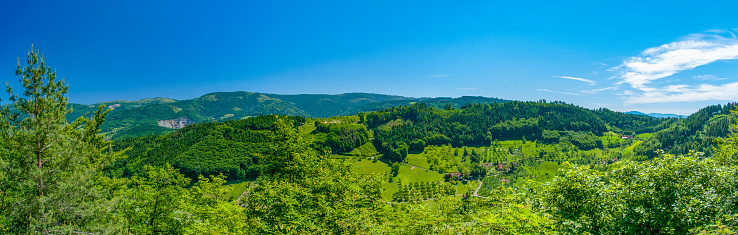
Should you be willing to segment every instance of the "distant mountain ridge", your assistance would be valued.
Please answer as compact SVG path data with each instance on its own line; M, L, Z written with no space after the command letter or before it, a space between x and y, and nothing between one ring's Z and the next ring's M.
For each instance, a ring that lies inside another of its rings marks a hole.
M134 101L107 101L91 105L71 104L72 112L67 116L70 121L86 113L93 113L100 104L112 109L101 129L110 138L114 139L153 134L165 134L175 130L169 127L180 127L184 125L173 125L173 123L197 123L222 121L231 119L238 120L255 116L271 114L320 118L337 116L354 115L360 112L369 112L391 107L402 106L420 102L424 102L434 107L441 108L459 108L466 103L500 103L509 101L504 99L470 96L455 98L446 97L436 98L415 98L392 95L365 93L347 93L334 95L316 94L285 95L253 92L238 91L234 92L219 92L209 93L193 99L183 100L177 100L166 98L145 99Z
M287 95L240 91L234 92L219 92L209 93L193 99L179 100L162 97L132 101L119 100L102 102L91 105L69 104L73 112L67 115L68 120L72 121L83 114L94 112L99 105L103 105L111 110L104 124L101 128L108 138L117 139L154 134L164 134L172 132L177 129L193 123L215 122L229 120L238 120L255 116L271 114L320 118L339 116L355 115L360 112L371 112L393 107L405 106L417 103L423 103L439 109L457 109L467 104L482 103L503 103L512 101L503 99L477 96L465 96L456 98L448 97L429 97L417 98L392 95L365 93L347 93L334 95L324 94L309 94ZM651 113L647 114L635 111L623 113L628 114L656 117L685 117L680 115Z
M636 111L635 111L624 112L627 114L641 115L646 116L650 116L660 118L685 118L688 116L682 115L672 114L654 113L649 113L647 114L642 112Z

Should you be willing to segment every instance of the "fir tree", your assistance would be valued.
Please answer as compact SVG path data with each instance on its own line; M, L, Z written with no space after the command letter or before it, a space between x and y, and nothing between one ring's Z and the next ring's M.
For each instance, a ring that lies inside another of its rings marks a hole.
M103 106L89 119L81 117L72 123L67 123L65 115L69 113L66 94L69 87L62 81L57 79L55 73L32 48L26 60L26 65L22 66L19 60L16 72L24 90L21 94L16 94L9 84L6 90L12 103L12 109L7 106L0 110L0 147L7 153L0 155L0 169L3 175L2 186L3 198L0 202L0 213L3 213L5 230L14 233L62 233L115 232L117 222L108 213L113 207L109 192L120 186L120 180L112 180L103 176L103 171L111 166L117 155L107 151L110 146L98 132L107 113L102 110Z

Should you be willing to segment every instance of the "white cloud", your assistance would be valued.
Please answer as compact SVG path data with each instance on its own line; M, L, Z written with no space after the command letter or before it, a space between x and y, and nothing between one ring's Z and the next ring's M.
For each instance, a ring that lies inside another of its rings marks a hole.
M455 88L458 90L478 90L478 88Z
M736 96L725 93L723 89L734 87L734 83L719 85L702 84L697 87L686 85L674 85L658 88L650 86L654 81L671 76L682 71L691 69L718 61L734 60L738 58L738 39L733 32L724 30L711 30L707 32L689 35L678 41L647 49L642 52L640 56L632 57L619 66L611 69L619 74L620 84L626 83L638 91L629 93L630 97L626 98L627 103L686 102L712 100L723 100L727 98ZM698 79L707 80L711 77L694 77Z
M709 80L714 81L725 80L729 78L719 77L712 75L707 74L705 75L699 75L693 76L694 79L703 80Z
M590 85L595 85L596 83L597 82L587 79L575 77L563 76L552 76L554 77L567 79L579 81L590 83Z
M427 76L432 78L435 77L445 77L449 75L429 75L431 76Z
M630 104L656 103L667 102L691 102L717 100L730 100L728 101L738 100L738 82L737 82L720 85L714 85L702 84L698 86L678 85L673 85L661 88L651 92L646 92L639 95L628 94L632 96L626 98L625 103Z
M572 95L581 95L576 93L563 92L559 92L546 89L537 89L535 90L541 91L555 93L563 94Z
M616 90L617 88L617 86L613 86L611 87L602 88L598 89L586 90L582 90L581 93L588 94L595 94L602 91L609 90Z

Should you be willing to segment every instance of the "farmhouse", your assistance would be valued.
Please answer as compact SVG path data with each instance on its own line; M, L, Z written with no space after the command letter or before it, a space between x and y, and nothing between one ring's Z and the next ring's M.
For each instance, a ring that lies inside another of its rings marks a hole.
M625 140L629 139L633 139L633 136L623 135L620 137L623 139L627 139Z
M504 169L504 165L502 164L498 164L496 168L497 170L502 171Z

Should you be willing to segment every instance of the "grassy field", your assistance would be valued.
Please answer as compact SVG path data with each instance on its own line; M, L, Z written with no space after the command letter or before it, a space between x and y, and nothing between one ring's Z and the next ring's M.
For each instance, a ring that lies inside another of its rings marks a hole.
M444 181L443 174L418 168L413 169L412 170L410 166L402 164L400 168L397 176L392 179L392 182L386 183L383 187L384 191L382 195L383 199L388 201L392 200L392 195L398 192L397 184L398 180L403 184L406 184L416 182L435 182Z
M407 163L413 165L421 167L428 169L430 168L430 164L427 161L427 159L423 153L419 153L421 154L408 154L406 160Z
M638 134L636 137L641 140L646 140L650 138L653 134L654 133L641 133L643 134Z
M396 182L397 180L401 180L403 184L414 182L433 182L444 181L443 174L431 171L427 171L419 168L411 169L411 167L403 164L400 168L398 176L394 177L393 182Z
M593 154L596 158L600 158L603 157L603 150L601 149L590 149L592 150L581 151L581 150L579 151L585 154Z
M512 167L512 162L516 162L523 171L502 172L489 168L490 186L498 187L500 180L510 181L509 186L520 188L529 182L540 183L551 181L559 172L561 162L568 161L574 164L590 164L596 167L602 167L613 158L618 158L619 154L632 154L633 148L642 142L637 140L623 140L617 133L606 133L602 138L603 142L608 140L613 143L620 143L612 148L584 150L579 150L572 145L550 145L532 141L512 140L496 141L489 147L476 147L466 146L455 148L448 146L431 147L420 153L412 153L407 156L406 163L428 169L441 169L450 172L455 172L459 169L467 170L471 168L471 156L472 150L479 155L479 160L483 162L494 162L498 161L503 164L505 169ZM443 181L445 173L439 173L418 168L412 170L409 165L402 165L397 176L383 186L383 199L389 201L398 190L397 182L400 181L404 185L416 182L434 182ZM379 162L373 163L370 159L355 163L358 174L389 173L391 168L385 163ZM478 185L476 181L454 183L444 182L455 187L457 195L475 190ZM648 138L651 134L642 134L637 138ZM484 187L486 191L490 190L485 182ZM470 155L467 157L462 156L465 151ZM436 163L429 162L433 158Z
M253 181L249 180L241 180L237 181L230 181L228 182L223 186L230 189L230 193L226 196L230 200L234 200L238 199L249 186L249 184Z
M479 185L479 182L475 181L462 181L464 182L460 182L457 184L456 193L457 195L464 194L469 191L472 195Z
M476 190L480 183L478 181L474 180L475 181L468 181L467 186L471 191L472 195L475 189Z
M554 176L558 174L558 170L562 167L554 162L542 162L538 167L534 168L523 166L523 167L530 175L535 176L531 180L535 182L541 182L539 183L547 182L553 179Z
M622 154L624 155L628 154L632 154L634 147L643 142L643 141L638 140L640 141L637 141L631 145L623 149Z
M619 146L626 145L628 140L625 140L620 137L620 135L607 135L600 137L600 138L603 144L604 145L608 147L615 147Z
M391 169L388 165L380 161L374 162L371 160L366 159L359 161L355 161L354 164L355 168L354 169L357 174L364 174L362 175L371 174L378 174L389 173Z
M308 134L315 130L317 128L314 125L310 124L306 124L299 127L299 132L306 135L307 134Z
M470 190L469 189L467 186L468 181L464 181L462 182L458 182L456 185L456 194L463 194ZM472 189L472 190L473 191L475 188Z
M407 165L402 165L397 176L393 178L391 183L386 183L383 187L383 200L392 200L392 195L398 192L397 183L399 181L403 184L418 182L433 182L444 181L444 174L419 168L412 169ZM453 161L459 164L468 165L470 162L462 162L463 158L463 154L455 155L456 151L463 153L464 149L469 153L473 150L478 153L483 154L487 148L472 147L452 148L449 147L449 152L451 153ZM426 153L420 153L418 154L408 154L406 161L409 164L425 168L431 168L426 157ZM476 189L479 183L475 181L465 181L454 184L449 182L444 182L456 188L455 194L463 194L468 191L472 191ZM372 170L368 169L382 168L389 172L389 167L385 164L380 162L373 164L356 162L357 168L357 172L366 173ZM376 164L381 164L384 166L376 166ZM438 151L436 154L440 154Z
M524 144L522 140L507 140L503 141L498 141L499 147L497 148L514 148L521 147L523 151L522 154L527 155L533 153L534 149L541 146L541 144L540 144L535 141L525 141L525 143Z

